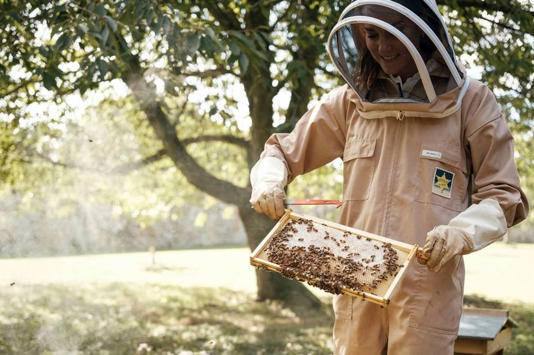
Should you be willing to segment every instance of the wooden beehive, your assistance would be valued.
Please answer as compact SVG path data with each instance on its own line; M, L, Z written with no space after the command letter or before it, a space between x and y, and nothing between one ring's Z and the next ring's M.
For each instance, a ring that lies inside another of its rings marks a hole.
M328 244L333 249L333 253L342 260L354 258L353 254L365 256L366 250L378 250L380 245L396 252L396 263L399 269L388 277L380 280L372 290L363 288L355 289L340 287L339 292L362 298L383 306L387 305L396 286L403 276L405 271L414 258L418 250L418 246L401 242L315 217L296 213L291 210L287 211L250 256L251 264L258 267L263 267L282 274L287 277L287 273L282 266L269 260L269 248L275 237L289 224L295 231L288 243L297 247L301 246L303 250L310 247L323 248ZM320 285L322 280L316 279L311 279L300 274L288 276L315 286ZM301 229L297 230L294 226L302 223L307 222L307 232ZM376 264L381 263L380 256L377 256ZM342 238L344 243L342 249L339 242ZM361 252L356 254L355 250Z
M510 344L512 337L512 328L518 325L510 318L507 310L501 309L469 308L464 308L462 314L457 338L455 342L454 355L477 354L502 354L506 345Z

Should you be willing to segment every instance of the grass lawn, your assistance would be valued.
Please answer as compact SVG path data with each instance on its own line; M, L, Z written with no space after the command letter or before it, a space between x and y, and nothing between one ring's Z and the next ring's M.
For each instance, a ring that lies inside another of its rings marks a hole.
M254 269L248 265L248 250L244 248L160 251L153 266L148 253L136 253L47 258L0 259L0 354L62 354L66 353L107 354L330 354L332 349L331 330L333 319L330 296L320 291L315 291L325 302L325 313L296 314L275 302L259 303L254 301L255 290ZM507 308L519 326L514 331L513 343L506 349L506 354L534 354L534 284L531 272L534 268L534 245L507 245L498 243L466 258L466 304L480 307Z
M185 354L331 354L331 330L332 314L328 310L325 317L313 313L298 316L274 302L266 303L254 302L254 294L219 288L183 287L146 284L141 287L128 283L109 283L78 286L54 285L40 286L36 285L14 288L0 295L0 353L11 354L37 354L49 352L62 353L76 351L88 354L132 354L136 353Z

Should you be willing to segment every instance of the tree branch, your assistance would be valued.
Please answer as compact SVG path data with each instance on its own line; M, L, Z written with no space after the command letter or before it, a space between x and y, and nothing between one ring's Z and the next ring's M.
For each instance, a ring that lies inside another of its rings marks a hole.
M212 69L210 70L197 71L187 72L183 72L179 73L179 75L184 76L193 76L204 79L205 78L217 77L221 75L228 74L230 74L234 76L239 77L239 75L230 70L222 69Z
M53 160L48 156L38 152L32 152L32 154L55 166L58 166L71 169L78 169L87 171L98 172L104 172L94 168L84 167L76 164ZM22 161L30 165L32 163L32 159Z
M237 30L241 30L240 22L232 11L225 11L219 7L220 2L216 1L208 0L203 2L203 6L209 10L213 17L217 19L225 29Z
M119 166L111 170L111 173L116 174L127 174L131 172L156 162L160 160L166 156L166 152L163 148L156 153L137 162L130 163Z
M211 142L216 141L223 142L236 145L245 149L248 149L249 145L248 141L242 138L231 135L202 135L200 136L183 139L182 142L186 146L190 144L202 142Z
M116 167L110 170L97 169L71 163L53 160L48 156L38 152L33 152L33 154L46 161L56 166L60 166L66 168L83 170L106 174L114 174L125 175L156 162L167 156L165 149L161 149L154 154L144 158L136 162L127 163ZM181 141L186 146L190 144L204 142L211 142L218 141L236 145L243 148L248 151L249 149L249 142L242 138L230 135L203 135L197 137L187 138Z
M237 145L247 150L249 149L249 142L242 138L229 135L203 135L201 136L184 139L182 141L183 145L186 146L190 144L202 142L211 142L215 141L224 142ZM168 155L164 148L156 152L156 153L137 162L129 163L115 168L110 172L118 174L126 174L151 164L158 161Z
M522 33L521 30L505 24L488 18L482 17L476 17L480 20L486 21L503 28L507 29L511 31L519 34Z
M14 93L30 84L39 82L41 80L38 80L34 77L33 76L30 80L24 81L19 84L13 88L4 93L1 93L0 99L1 97L2 99Z
M518 8L511 6L509 2L500 2L499 4L491 3L486 1L478 0L437 0L438 5L443 5L454 8L459 8L472 7L484 10L488 10L496 12L511 13L516 12ZM528 10L525 8L521 10L531 15L534 15L534 11Z
M162 109L161 104L157 99L154 88L151 88L144 78L138 61L131 61L127 63L129 68L124 80L139 103L142 109L154 130L157 137L162 141L164 148L168 155L185 177L192 185L214 197L227 203L238 205L243 205L247 203L249 195L249 191L226 181L217 178L211 174L198 164L194 158L186 151L184 143L178 139L175 129Z

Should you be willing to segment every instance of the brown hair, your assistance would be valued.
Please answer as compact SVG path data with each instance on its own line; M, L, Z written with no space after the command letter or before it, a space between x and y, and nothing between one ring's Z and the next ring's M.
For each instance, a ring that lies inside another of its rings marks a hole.
M358 27L355 38L355 42L359 53L361 53L357 60L354 80L358 88L362 93L366 94L382 69L379 64L375 61L365 44L364 35L360 25ZM428 61L436 50L436 48L429 38L424 33L420 39L420 49L424 62Z
M380 65L375 61L365 44L364 34L361 25L353 25L353 30L354 38L358 53L361 53L357 60L354 80L357 86L357 89L366 94L372 84L376 79L381 70Z

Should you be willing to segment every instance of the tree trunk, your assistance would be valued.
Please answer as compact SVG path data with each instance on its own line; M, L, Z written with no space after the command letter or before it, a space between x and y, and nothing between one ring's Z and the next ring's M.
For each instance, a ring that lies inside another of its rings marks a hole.
M157 137L162 141L166 153L189 182L200 190L224 202L236 205L247 235L249 247L253 250L268 233L275 223L267 217L256 213L250 206L248 201L250 194L250 188L242 188L217 178L201 167L186 150L184 145L178 138L175 128L170 122L160 103L157 99L154 90L145 80L137 63L131 63L131 69L126 77L126 81L140 104ZM275 273L257 270L258 300L270 299L279 300L284 304L292 309L303 308L319 308L321 304L320 300L301 284L296 281L289 280Z
M259 301L270 299L279 300L284 304L294 309L297 307L303 309L319 309L321 306L321 301L307 289L304 285L297 281L291 280L283 277L277 273L269 271L256 269L257 295ZM264 215L260 215L248 206L239 208L239 214L247 234L249 246L252 252L273 227L276 223Z
M265 142L273 130L273 99L277 92L273 86L272 76L270 72L270 63L266 63L263 58L257 58L253 55L249 55L248 48L243 48L243 53L247 53L250 62L247 70L241 73L241 82L244 86L248 101L250 115L252 119L251 136L247 159L250 168L259 158ZM258 300L274 299L279 300L293 309L297 306L312 308L320 307L321 302L307 289L301 283L284 278L276 273L257 269ZM268 233L274 225L274 222L264 215L259 215L249 206L248 199L251 189L247 189L247 198L245 203L239 202L230 202L238 206L239 214L245 229L249 246L252 251ZM269 28L269 13L274 3L269 5L259 0L253 0L248 2L247 12L244 18L245 27L250 31L252 42L254 34ZM205 6L222 25L231 31L242 30L241 23L232 10L226 8L215 2L207 1ZM265 57L274 57L269 48L264 48ZM310 96L308 91L302 99L305 100ZM256 50L262 50L259 46ZM316 15L313 20L316 21Z

